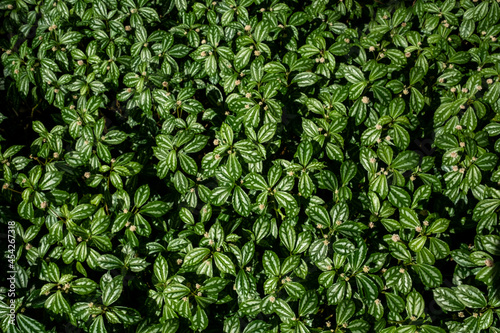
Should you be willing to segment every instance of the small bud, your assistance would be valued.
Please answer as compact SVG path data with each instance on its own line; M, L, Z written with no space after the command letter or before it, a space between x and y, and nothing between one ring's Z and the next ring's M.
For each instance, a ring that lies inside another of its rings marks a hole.
M370 46L369 48L369 52L374 52L375 51L375 47L374 46Z
M457 130L462 130L462 126L460 125L456 125L455 128Z
M488 78L486 82L488 82L486 83L491 85L493 82L493 81L491 78L489 80Z
M6 7L10 10L12 10L14 8L12 4L10 4Z
M131 225L129 228L129 229L131 232L135 232L136 230L136 226L135 225Z
M452 166L452 170L455 172L459 171L458 170L458 166L457 165L453 165L455 166Z
M493 267L494 265L494 261L491 259L486 259L485 262L484 262L487 267Z
M125 28L126 31L131 31L132 29L133 28L129 25L125 26Z
M411 58L411 52L406 52L405 55L405 57L409 58L410 56Z
M405 273L405 269L404 268L400 268L399 272L402 274Z
M468 91L468 89L464 87L465 88L463 88L460 90L464 93L467 93Z
M422 231L422 227L421 226L417 226L416 228L415 226L415 231L420 233Z
M363 96L362 101L364 104L368 104L370 101L369 97L365 96Z
M455 158L459 156L458 155L457 152L451 152L450 155L451 158Z
M424 226L429 226L429 222L426 220L423 222Z
M85 172L84 175L84 177L88 179L89 177L90 179L90 174L91 176L90 172Z
M397 234L393 234L391 238L393 242L398 242L400 240L400 236Z
M455 93L457 89L454 87L453 87L449 90L453 93Z
M251 26L250 25L246 25L244 28L244 30L248 32L249 31L251 30Z
M236 80L235 83L236 87L237 86L241 84L241 81L240 80Z

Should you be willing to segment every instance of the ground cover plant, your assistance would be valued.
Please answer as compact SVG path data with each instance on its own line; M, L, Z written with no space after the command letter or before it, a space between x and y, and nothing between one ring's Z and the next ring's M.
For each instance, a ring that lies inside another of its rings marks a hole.
M3 332L221 332L232 333L297 332L426 332L500 332L499 236L500 68L499 36L500 4L498 0L394 1L316 0L312 1L62 0L1 0L0 5L1 24L2 100L0 141L0 219L3 236L2 283L0 287L0 319Z

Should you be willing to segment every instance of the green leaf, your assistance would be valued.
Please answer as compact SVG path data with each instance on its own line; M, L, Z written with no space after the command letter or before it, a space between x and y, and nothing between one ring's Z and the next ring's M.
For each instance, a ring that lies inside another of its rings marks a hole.
M139 207L143 206L149 198L150 194L150 190L149 185L145 184L144 184L137 189L134 196L134 201L136 206Z
M360 69L356 67L351 65L352 66L346 66L345 69L344 75L347 80L353 84L365 81L365 78L363 73Z
M442 275L440 271L435 267L430 265L424 264L420 264L413 266L415 270L416 270L425 286L429 287L430 288L435 288L441 285L443 281Z
M471 308L482 308L487 306L487 302L482 292L477 288L473 286L463 284L454 288L454 292L457 297L466 307Z
M319 224L325 227L325 228L330 227L331 223L331 221L326 209L321 206L310 206L306 209L306 213L309 217L315 224Z
M42 179L38 185L39 189L42 190L52 190L56 188L62 180L63 178L63 172L47 172Z
M19 328L22 332L45 332L45 327L41 323L34 319L22 314L23 313L19 313L17 314L16 315L16 321Z
M266 272L266 275L271 276L279 276L280 270L280 262L278 256L272 251L266 250L264 253L262 260L263 265Z
M82 204L77 206L71 211L69 215L72 219L76 220L80 220L85 219L91 216L94 212L96 207L94 205L88 204Z
M341 302L340 303L336 309L336 317L337 325L342 325L345 323L347 323L350 318L354 315L356 307L355 306L354 302L351 300L345 300Z
M296 83L298 87L305 87L310 86L314 84L318 81L320 77L316 74L309 72L303 72L298 74L293 78L292 83Z
M86 295L90 294L96 290L97 284L92 280L88 278L81 278L71 283L71 290L76 293L80 295Z
M162 283L166 283L167 282L168 274L168 264L164 257L160 255L156 258L154 265L154 274L158 280L158 281Z
M228 256L224 254L219 252L215 252L214 255L214 261L218 269L225 273L230 274L236 276L236 272L234 264Z
M154 201L148 203L142 207L139 213L149 216L156 217L160 217L166 214L171 208L171 204L161 201Z
M399 209L400 217L400 222L402 226L402 227L407 228L414 229L420 226L420 222L416 213L416 212L406 207L404 207Z
M103 305L108 306L112 304L118 300L121 295L123 288L123 281L121 276L116 276L111 282L107 284L103 291L102 295L102 299Z
M104 324L103 316L101 315L100 315L95 318L90 326L89 332L92 333L107 333L107 331Z
M433 289L434 298L436 302L443 310L448 311L462 311L465 307L464 305L457 296L452 289L441 287L437 288Z
M425 308L425 304L424 299L421 294L414 290L413 291L409 293L406 299L406 310L409 316L414 316L418 319L424 312Z
M289 304L283 300L279 298L278 297L275 301L274 306L275 311L284 322L290 321L293 317L294 319L295 315Z
M99 257L98 256L97 261L100 267L104 269L109 270L120 268L124 266L124 262L119 259L115 256L110 254L105 254Z
M297 207L297 204L293 196L286 192L280 191L275 191L274 195L278 203L281 207L283 207L288 210L293 209Z
M199 263L203 260L204 260L206 256L210 253L210 250L206 248L194 248L186 254L185 258L184 256L183 266L190 266L195 265Z
M197 310L195 314L192 319L193 327L194 327L198 330L202 331L206 329L209 323L209 321L206 312L199 306L197 306Z
M267 183L264 178L260 175L255 173L250 173L245 177L244 182L244 186L249 189L252 190L259 190L266 191L268 187Z
M405 207L409 207L411 202L411 198L407 191L400 187L396 186L391 186L390 191L388 197L389 202L396 207L400 208Z
M250 199L248 196L240 186L237 186L234 188L232 204L236 212L242 216L248 216L250 213Z
M416 152L412 151L404 151L398 154L398 155L393 162L392 165L393 168L403 171L404 170L409 170L419 165L420 158L418 154Z

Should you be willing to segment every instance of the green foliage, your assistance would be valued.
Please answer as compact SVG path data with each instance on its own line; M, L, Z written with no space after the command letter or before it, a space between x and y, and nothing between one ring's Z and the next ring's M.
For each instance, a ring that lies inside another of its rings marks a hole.
M500 180L500 55L497 37L500 32L500 4L498 0L394 1L315 0L299 1L225 0L221 1L77 0L1 0L3 77L0 85L14 107L26 103L43 112L46 118L32 121L34 141L26 148L0 136L1 189L0 222L15 238L15 249L5 247L8 270L16 271L15 297L10 295L7 279L0 289L0 324L4 332L61 332L70 329L93 333L110 332L162 333L198 331L235 333L320 332L493 332L500 332L499 234ZM15 325L9 325L10 300L14 298ZM14 112L1 110L0 121L17 118Z

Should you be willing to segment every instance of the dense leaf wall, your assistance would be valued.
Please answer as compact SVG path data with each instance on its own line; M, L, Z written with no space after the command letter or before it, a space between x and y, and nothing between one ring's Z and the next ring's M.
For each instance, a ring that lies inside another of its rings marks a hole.
M0 85L9 100L0 121L29 122L33 139L28 146L17 145L15 135L0 137L1 228L7 232L5 267L16 272L15 283L3 279L0 291L0 325L5 332L191 332L412 332L500 332L499 245L498 209L500 205L498 154L500 150L500 54L498 50L500 7L499 0L391 1L316 0L312 1L62 0L1 0L3 80Z

